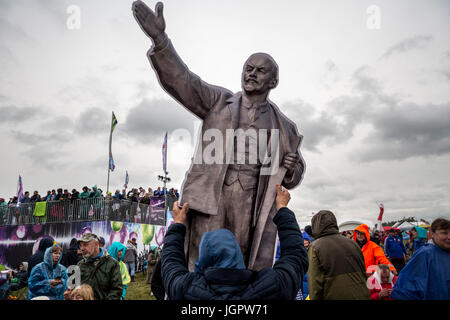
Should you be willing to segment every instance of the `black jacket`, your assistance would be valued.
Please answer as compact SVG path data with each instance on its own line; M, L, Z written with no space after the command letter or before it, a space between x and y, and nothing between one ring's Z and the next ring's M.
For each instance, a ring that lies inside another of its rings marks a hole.
M33 267L42 262L43 262L45 251L47 248L52 246L54 241L49 238L42 238L39 243L38 252L30 257L28 263L28 267L27 271L28 273L28 277L30 277L31 272L33 268Z
M70 243L69 249L68 249L64 252L60 263L66 267L68 267L71 265L77 265L79 261L83 260L82 259L82 256L77 254L78 247L78 243L76 238L73 238Z
M249 300L253 299L270 300L294 300L308 266L307 254L303 244L303 239L294 214L288 208L283 208L278 211L273 220L277 226L281 250L281 254L279 259L272 268L265 268L259 271L240 269L207 268L203 274L188 271L184 251L184 240L186 228L183 224L175 223L170 226L165 237L165 244L162 253L162 276L165 289L170 300Z
M156 262L155 268L152 275L151 282L151 290L155 296L157 300L164 300L165 294L164 287L161 274L161 259L158 259L157 264Z

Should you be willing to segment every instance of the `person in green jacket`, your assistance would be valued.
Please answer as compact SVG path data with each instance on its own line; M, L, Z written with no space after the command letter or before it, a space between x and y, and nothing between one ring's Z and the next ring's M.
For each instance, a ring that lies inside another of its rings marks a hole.
M87 186L84 186L82 189L83 192L79 194L79 199L82 199L89 198L90 194L89 190Z
M83 258L78 264L81 272L81 284L88 284L93 288L95 300L120 300L122 296L123 290L122 277L120 269L119 262L109 255L104 249L99 247L99 239L95 234L87 233L79 240L78 240Z
M308 252L309 267L307 272L308 276L308 282L309 296L310 300L370 300L370 292L367 285L366 271L364 257L358 245L353 241L339 234L336 218L331 211L323 210L313 216L311 223L313 237L316 239L309 245Z
M121 274L123 287L122 300L125 300L128 285L131 281L131 279L126 266L124 262L122 261L125 253L127 249L125 245L119 242L113 242L108 249L108 251L109 255L118 261L120 266L120 270Z

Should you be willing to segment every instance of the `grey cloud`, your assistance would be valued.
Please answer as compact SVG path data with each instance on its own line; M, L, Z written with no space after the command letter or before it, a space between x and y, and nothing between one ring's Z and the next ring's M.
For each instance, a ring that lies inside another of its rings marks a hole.
M301 100L293 102L284 103L281 108L286 114L292 120L296 123L300 134L303 134L302 148L312 151L319 152L318 145L324 142L333 142L340 139L344 139L348 138L349 134L348 130L344 127L340 125L336 118L328 111L316 112L313 106Z
M1 106L0 111L2 115L0 118L0 123L15 123L29 120L35 118L39 113L39 108L35 107L19 107L11 105L6 106Z
M425 157L450 153L450 103L438 104L425 103L419 104L402 100L394 96L385 93L380 82L371 75L370 67L362 66L353 73L353 93L337 97L327 103L325 111L315 112L314 107L301 101L287 103L282 107L290 117L297 123L299 130L304 136L303 147L311 151L320 151L319 146L322 142L327 145L344 143L352 137L357 126L364 125L370 125L372 130L363 141L363 146L353 149L351 158L358 161L368 162L378 160L396 160L414 157Z
M382 58L387 58L396 53L403 53L411 50L416 49L424 48L428 43L432 41L433 37L432 36L420 35L416 35L416 36L404 40L387 49L385 53L382 56Z
M105 110L101 108L96 107L92 107L87 109L81 113L76 121L75 128L75 134L86 135L109 132L107 131L110 126L110 121L107 119L111 119L111 115Z
M148 142L151 138L160 137L167 131L169 132L178 129L183 128L193 132L193 123L197 118L189 113L185 108L174 101L168 100L147 100L147 98L129 110L124 126L124 130L127 135L141 142Z
M21 148L21 154L33 164L36 168L51 169L60 166L64 164L64 158L67 153L62 150L61 145L62 142L67 141L67 137L57 133L43 134L31 134L15 130L10 131L14 139L26 147Z

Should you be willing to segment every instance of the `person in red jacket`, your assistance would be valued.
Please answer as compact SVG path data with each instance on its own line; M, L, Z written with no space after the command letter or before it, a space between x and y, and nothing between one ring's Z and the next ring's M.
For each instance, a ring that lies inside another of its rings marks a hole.
M390 297L394 285L397 279L397 277L390 270L388 266L384 264L379 264L377 270L374 275L369 278L367 282L370 290L371 300L394 300Z
M370 241L370 236L369 227L365 224L361 224L354 230L353 239L360 247L364 256L366 271L369 277L376 269L377 265L382 264L388 265L390 270L397 276L397 271L390 261L386 258L385 254L382 248L378 245L372 241Z

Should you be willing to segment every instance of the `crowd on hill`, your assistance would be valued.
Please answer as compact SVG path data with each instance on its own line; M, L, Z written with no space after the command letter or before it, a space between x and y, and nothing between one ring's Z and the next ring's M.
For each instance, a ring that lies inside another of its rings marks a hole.
M38 191L34 191L31 197L29 191L25 191L22 196L11 196L7 202L5 198L0 198L0 206L4 206L12 204L23 203L31 203L43 201L73 200L91 198L104 198L127 199L138 202L145 198L148 198L152 196L158 197L159 196L169 195L179 197L178 190L173 188L163 190L159 187L153 190L150 186L147 191L142 187L136 188L132 188L127 193L126 189L116 190L113 195L112 192L108 192L108 194L104 195L103 190L95 185L91 188L86 186L82 187L81 192L74 188L70 193L68 189L59 188L50 190L47 191L46 195L41 196Z

